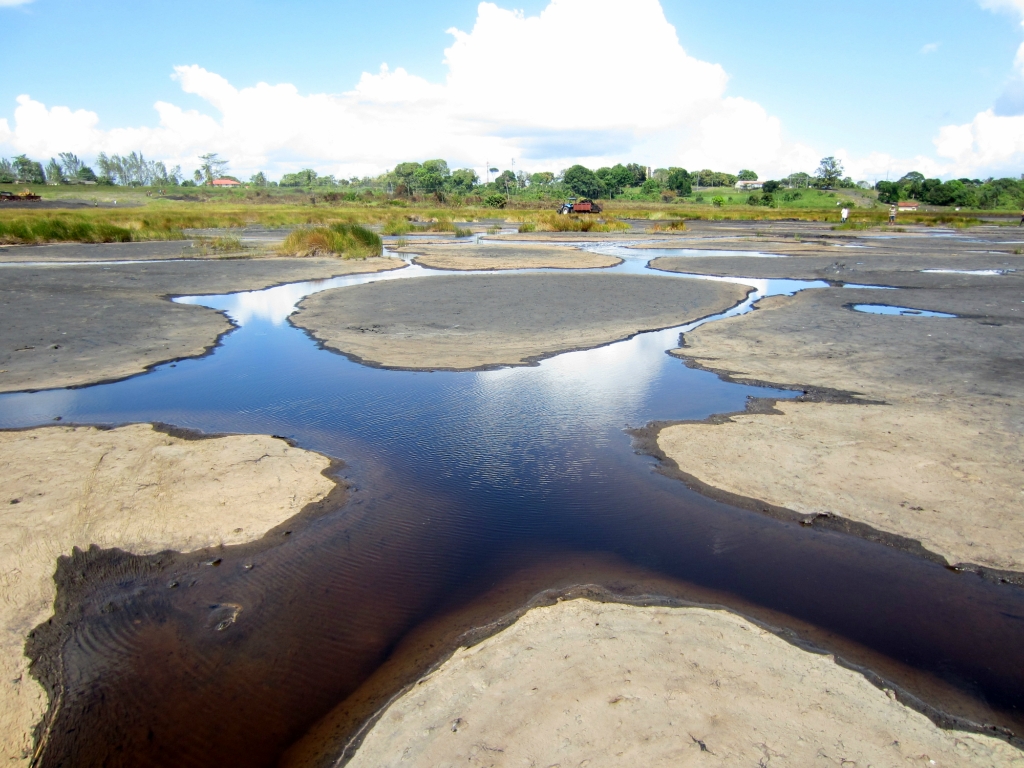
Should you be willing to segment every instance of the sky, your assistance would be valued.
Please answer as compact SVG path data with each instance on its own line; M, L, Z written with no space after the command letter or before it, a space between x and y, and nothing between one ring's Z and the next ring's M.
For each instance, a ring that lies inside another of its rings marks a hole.
M751 168L764 178L814 171L821 157L838 156L855 180L898 178L911 169L942 178L1003 176L1024 174L1024 0L864 0L854 5L791 0L769 3L740 0L524 0L411 2L407 0L177 1L0 0L4 66L0 70L0 158L23 153L42 161L68 150L90 161L99 153L139 152L192 172L201 153L216 152L230 161L230 173L243 178L262 169L272 178L306 167L341 177L375 175L403 161L445 158L452 167L493 168L556 172L578 162L594 168L621 162L729 171Z

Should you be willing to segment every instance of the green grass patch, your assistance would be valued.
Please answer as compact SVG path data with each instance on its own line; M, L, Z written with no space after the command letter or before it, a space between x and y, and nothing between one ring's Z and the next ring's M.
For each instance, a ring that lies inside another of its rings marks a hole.
M302 257L325 256L335 256L347 259L361 259L383 255L383 243L379 235L364 227L354 224L335 224L328 227L316 227L297 230L291 233L280 248L280 252L286 255Z
M136 239L133 230L104 222L92 222L84 218L69 216L56 216L43 218L16 218L0 222L0 243L13 244L33 244L51 242L80 242L93 243L130 242Z
M382 230L383 234L390 236L401 236L410 233L414 228L411 223L404 219L394 218L386 221L383 226Z

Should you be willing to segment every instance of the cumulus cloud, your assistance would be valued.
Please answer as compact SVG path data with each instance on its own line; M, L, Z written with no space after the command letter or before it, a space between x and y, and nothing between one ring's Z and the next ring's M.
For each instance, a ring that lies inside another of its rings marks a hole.
M920 53L923 55L928 55L937 52L939 49L941 44L936 42L926 44L921 48Z
M984 175L988 173L1006 172L1007 168L1024 164L1024 43L1018 49L1013 66L1013 75L993 107L976 115L970 123L943 126L934 141L937 154L947 162L943 169L947 175L962 176ZM980 6L991 11L1007 11L1018 16L1024 27L1024 0L978 0Z
M260 83L242 89L197 65L175 67L173 76L185 92L199 97L210 106L201 112L158 101L156 126L103 130L95 112L46 106L26 96L19 97L13 123L0 122L0 143L40 157L71 150L83 155L140 150L152 157L191 167L201 152L216 151L231 159L236 174L258 170L285 171L306 165L343 175L375 173L403 159L444 157L456 164L482 169L486 161L505 167L512 157L523 167L558 169L574 162L601 164L624 161L722 168L756 167L763 173L786 173L817 162L817 153L787 140L780 122L753 101L726 95L728 77L721 66L688 55L657 0L554 0L536 17L483 2L471 31L452 29L453 43L445 51L446 79L434 84L401 68L362 74L355 86L338 94L301 94L293 85ZM624 39L641 41L644 56L620 58L615 67L596 70L585 64L596 50L616 50ZM494 57L495 39L507 50L528 52L532 55Z
M142 151L146 156L191 169L202 152L217 152L231 160L231 171L239 176L261 170L276 174L308 166L341 176L375 174L406 159L446 158L454 165L484 169L485 164L506 167L513 157L522 168L558 170L578 161L593 166L632 161L653 165L730 170L751 167L766 177L813 169L823 154L843 156L852 175L860 179L917 166L940 174L945 166L928 157L902 162L881 154L857 159L838 151L815 149L790 139L780 121L755 101L727 93L728 76L721 66L687 54L657 0L553 0L535 17L482 1L471 30L449 29L453 41L444 53L447 76L436 84L403 69L382 65L377 72L364 72L354 85L333 94L302 94L294 85L261 83L242 88L198 65L176 66L172 75L184 92L198 97L207 105L198 111L162 101L155 104L155 126L105 128L95 111L43 104L24 94L18 98L12 121L0 118L0 155L11 150L43 158L68 150L89 158L98 153ZM996 161L1003 155L987 143L1016 137L1017 123L997 123L1004 118L996 112L967 126L949 126L935 141L949 168ZM644 56L618 58L614 67L595 69L586 64L596 51L619 49L623 39L637 42ZM1024 11L1024 0L980 0L990 7ZM494 56L497 40L505 51L521 51L529 55Z

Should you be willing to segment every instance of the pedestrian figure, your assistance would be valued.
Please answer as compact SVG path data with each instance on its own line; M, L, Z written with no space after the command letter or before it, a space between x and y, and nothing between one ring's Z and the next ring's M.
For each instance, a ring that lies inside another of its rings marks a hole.
M896 219L897 209L896 205L891 205L889 212L889 222L890 226L894 224Z
M1024 211L1022 211L1022 216L1021 221L1018 226L1024 226Z
M842 224L846 224L848 220L849 214L849 210L847 207L843 207L841 214Z

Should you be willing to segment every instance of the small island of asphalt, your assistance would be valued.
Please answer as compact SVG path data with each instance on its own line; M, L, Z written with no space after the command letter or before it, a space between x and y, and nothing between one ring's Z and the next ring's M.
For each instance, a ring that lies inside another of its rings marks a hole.
M487 244L479 245L411 245L397 249L401 253L415 254L414 263L437 269L454 270L504 270L538 268L562 269L604 268L621 264L621 259L594 253L577 248L518 243L513 246Z
M1024 580L1024 520L1019 457L1024 454L1019 407L1024 391L1024 366L1020 354L1024 317L1024 262L996 231L986 249L951 239L912 237L858 241L870 247L769 259L727 256L657 258L650 266L675 272L834 280L849 284L895 286L898 290L830 288L762 300L752 314L704 326L686 335L679 356L734 379L833 393L826 401L776 403L775 414L740 414L711 423L668 426L657 439L666 456L697 488L759 510L767 504L827 523L849 521L919 544L952 565L979 566L1014 580ZM892 304L955 314L957 318L924 318L872 315L850 311L854 303ZM757 237L759 249L784 251L785 238ZM733 248L735 243L705 242L700 248ZM847 403L836 403L835 393L847 393ZM967 274L963 271L989 271L994 274ZM846 251L838 262L832 253Z
M389 368L463 370L524 364L565 351L597 347L646 331L679 325L725 310L742 300L749 290L743 286L648 276L552 273L544 274L450 276L386 282L328 290L304 300L290 320L328 348L366 363Z
M333 258L294 259L288 258L182 260L182 242L170 246L166 243L132 243L95 246L56 246L8 248L0 257L0 392L76 386L135 375L160 362L205 354L232 325L223 315L207 308L172 303L168 298L173 295L221 293L259 289L283 283L399 268L405 265L397 259L344 260ZM142 261L130 264L24 265L25 260L101 261L169 258L176 253L173 261ZM23 263L4 267L3 261Z

